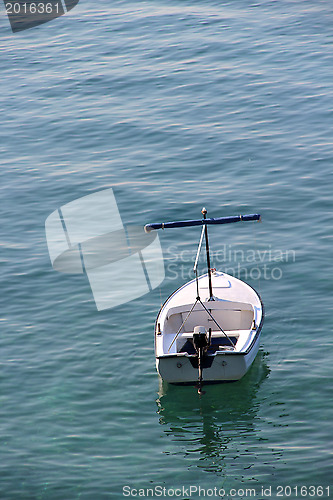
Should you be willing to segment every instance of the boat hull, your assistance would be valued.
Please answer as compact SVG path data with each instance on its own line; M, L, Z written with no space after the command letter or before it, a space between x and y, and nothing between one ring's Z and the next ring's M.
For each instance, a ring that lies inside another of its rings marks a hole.
M208 366L203 369L203 382L217 382L236 381L241 379L249 369L258 353L260 341L260 336L259 334L251 349L248 353L235 353L231 352L221 353L206 356ZM195 364L195 359L188 356L182 356L176 355L174 356L163 356L156 359L156 367L158 372L162 379L169 383L179 384L183 383L188 384L193 384L198 382L198 370Z
M195 281L188 282L173 293L162 306L155 324L155 343L156 365L157 370L162 379L171 384L196 384L199 378L198 355L194 351L192 337L195 325L203 325L207 330L212 326L212 348L207 351L203 358L202 371L202 383L234 381L240 380L248 371L258 352L260 343L260 337L264 316L263 305L259 296L255 290L245 283L224 273L216 272L213 276L213 287L215 300L211 302L206 299L204 303L218 320L222 322L222 326L236 343L234 349L230 348L227 341L223 342L224 331L218 330L218 322L214 324L202 304L197 304L194 308L190 308L190 302L195 292ZM207 274L199 278L199 294L204 297L207 289ZM185 317L187 322L185 327L181 324ZM214 351L214 345L219 347Z

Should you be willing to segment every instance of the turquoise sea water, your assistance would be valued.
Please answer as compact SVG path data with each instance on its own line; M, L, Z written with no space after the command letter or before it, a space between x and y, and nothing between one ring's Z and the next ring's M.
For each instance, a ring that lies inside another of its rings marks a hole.
M333 5L327 1L228 1L114 2L82 0L71 13L39 27L12 35L3 7L1 13L1 144L0 193L1 197L0 392L0 500L88 500L121 499L127 491L158 498L158 487L181 498L201 498L188 487L224 489L226 498L249 498L246 489L255 489L256 498L278 498L327 498L333 495L332 310L333 274L332 253L333 121ZM153 336L154 321L162 300L187 280L199 234L196 228L161 233L160 239L165 257L166 278L160 288L116 309L97 312L86 277L58 273L51 268L43 226L49 213L70 201L112 186L124 222L134 224L199 217L202 205L214 216L261 212L264 223L223 226L209 230L215 268L238 274L261 293L266 312L260 351L250 372L241 382L207 387L205 396L199 398L194 388L162 386L155 371Z

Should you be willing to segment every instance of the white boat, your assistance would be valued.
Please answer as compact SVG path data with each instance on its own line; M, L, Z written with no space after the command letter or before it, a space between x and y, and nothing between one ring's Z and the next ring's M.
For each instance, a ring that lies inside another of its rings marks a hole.
M198 390L200 394L203 383L230 381L237 381L245 375L255 358L259 348L260 337L264 316L263 304L259 295L252 287L237 278L210 268L210 261L207 224L222 224L240 221L260 220L260 214L206 219L207 210L202 209L203 219L197 220L149 224L144 227L146 231L163 228L202 225L202 230L194 268L195 278L179 288L165 301L158 314L155 326L155 349L157 370L164 381L176 384L198 384ZM208 273L201 276L197 275L199 254L205 235Z

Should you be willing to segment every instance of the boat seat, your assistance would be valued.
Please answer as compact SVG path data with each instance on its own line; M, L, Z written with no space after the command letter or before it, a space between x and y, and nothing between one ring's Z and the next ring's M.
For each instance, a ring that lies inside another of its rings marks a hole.
M254 311L251 304L238 302L224 301L214 301L204 304L224 331L243 330L250 330L254 317ZM165 333L171 333L178 330L182 327L181 332L192 333L196 325L203 325L207 329L212 328L217 329L217 325L212 319L199 302L188 317L187 316L193 305L187 304L170 308L168 312L165 328ZM185 325L182 324L186 320Z

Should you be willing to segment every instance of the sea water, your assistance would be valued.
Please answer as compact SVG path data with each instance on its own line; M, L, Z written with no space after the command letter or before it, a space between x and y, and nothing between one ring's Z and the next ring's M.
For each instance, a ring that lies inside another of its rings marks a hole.
M0 499L91 500L132 497L225 498L328 498L332 493L332 317L333 268L332 263L333 110L333 8L331 2L285 1L129 1L82 1L68 14L43 25L13 35L3 8L1 15L1 158L0 181L1 206L0 407ZM266 313L259 354L247 375L239 382L206 387L200 398L194 388L162 385L155 370L153 329L159 307L171 292L193 277L192 268L200 232L198 228L164 231L159 235L165 263L165 280L149 293L116 308L97 311L86 275L61 274L52 269L43 225L50 213L73 200L112 187L124 223L141 226L147 223L200 217L203 205L212 217L261 212L263 222L210 227L212 265L246 281L262 295Z

